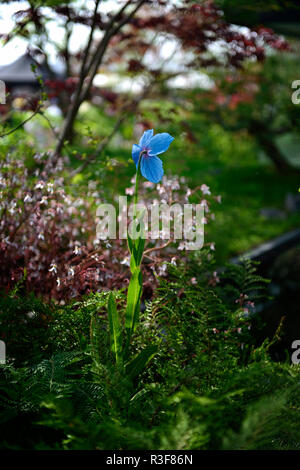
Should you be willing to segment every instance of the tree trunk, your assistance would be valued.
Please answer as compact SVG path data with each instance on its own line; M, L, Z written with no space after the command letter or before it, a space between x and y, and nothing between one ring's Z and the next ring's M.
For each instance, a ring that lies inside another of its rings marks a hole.
M70 104L71 108L64 122L63 128L58 140L55 152L56 155L60 154L65 142L65 140L67 140L69 136L73 136L73 128L74 122L78 112L81 102Z
M123 14L127 8L131 4L131 0L127 0L127 1L115 16L111 20L101 41L97 49L94 53L90 61L88 61L88 54L89 54L93 37L93 33L95 24L93 23L89 40L86 49L84 61L82 65L79 82L75 91L73 100L68 111L55 151L56 156L60 154L63 148L64 143L68 136L72 135L74 123L80 107L83 102L87 99L92 86L93 80L101 63L107 48L112 37L116 35L125 24L127 24L140 8L147 0L139 0L135 7L125 18L121 19ZM99 0L95 2L95 13L96 15ZM120 21L114 27L114 25L119 19ZM85 79L87 79L87 83L85 85ZM88 62L86 65L86 59Z
M256 135L256 139L259 144L268 157L269 157L274 164L276 168L279 172L288 173L296 170L294 167L290 165L272 138L272 137L260 134Z
M265 153L270 159L272 161L278 172L287 174L288 173L300 173L300 169L293 166L288 161L279 148L275 141L275 137L271 130L266 127L261 123L256 122L252 122L249 127L249 131L254 137L259 145Z

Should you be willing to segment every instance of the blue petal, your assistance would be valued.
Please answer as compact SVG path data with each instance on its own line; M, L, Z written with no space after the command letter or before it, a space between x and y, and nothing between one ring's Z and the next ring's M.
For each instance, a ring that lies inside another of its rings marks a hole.
M166 151L169 147L169 146L174 139L170 134L166 133L160 133L151 138L149 145L150 150L149 154L150 156L160 154Z
M132 147L132 157L137 167L138 163L139 157L141 150L142 152L142 148L138 145L134 144Z
M143 176L151 182L154 183L158 183L162 178L163 174L164 174L162 161L156 156L150 156L152 157L147 156L143 156L141 162L141 172Z
M148 145L153 135L153 129L152 129L144 132L143 135L140 140L139 145L142 147L148 147Z

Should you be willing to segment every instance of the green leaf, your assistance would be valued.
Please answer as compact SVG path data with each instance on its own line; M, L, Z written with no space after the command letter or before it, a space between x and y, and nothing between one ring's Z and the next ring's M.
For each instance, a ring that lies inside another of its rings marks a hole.
M140 267L136 265L136 263L134 253L131 255L130 262L130 270L132 274L135 270L136 269Z
M113 293L111 292L108 299L108 314L110 334L111 348L112 351L115 355L117 365L120 364L122 360L122 333L121 324L119 316L116 305L116 301Z
M135 262L137 266L140 266L142 259L145 243L145 238L140 238L136 240L135 246L135 250L134 254L135 258Z
M130 251L131 255L130 263L130 267L132 274L135 269L136 268L140 266L142 260L144 248L145 246L145 238L138 238L134 240L130 238L129 234L127 234L129 251Z
M156 345L149 345L136 356L128 363L127 363L125 367L125 371L129 379L133 380L136 376L142 372L147 364L152 358L156 353L158 349Z
M140 300L142 289L142 277L141 270L137 267L133 272L129 285L128 289L127 298L127 303L125 321L125 328L128 330L130 335L133 330L134 331L136 323L138 316L140 305Z
M134 246L134 242L131 238L128 232L127 231L127 235L128 247L131 254L132 254Z

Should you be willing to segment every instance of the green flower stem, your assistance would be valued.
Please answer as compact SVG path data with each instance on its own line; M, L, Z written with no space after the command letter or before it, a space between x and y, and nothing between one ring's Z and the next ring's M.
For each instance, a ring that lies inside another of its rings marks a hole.
M136 210L138 199L138 187L140 172L140 167L141 159L142 155L146 152L142 151L141 151L139 155L139 157L136 174L135 190L134 197L134 220L136 217Z
M127 338L124 350L124 360L128 357L131 338L133 332L134 332L138 319L140 307L140 302L142 291L142 276L140 267L144 245L141 245L142 239L140 238L131 241L131 246L129 242L130 238L128 233L128 240L131 256L130 267L132 274L128 288L126 312L125 317L125 327L127 331ZM140 165L142 156L145 152L141 150L139 157L136 173L136 177L134 199L134 206L133 221L136 222L138 197L138 187L140 172Z

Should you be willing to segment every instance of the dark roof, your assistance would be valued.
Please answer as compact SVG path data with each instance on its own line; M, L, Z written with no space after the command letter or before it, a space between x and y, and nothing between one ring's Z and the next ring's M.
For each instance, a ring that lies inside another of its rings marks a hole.
M43 79L49 78L49 74L45 66L37 63L30 55L31 54L26 53L14 62L10 64L0 67L0 80L4 81L7 85L18 84L35 85L39 85L36 76L41 75ZM32 71L31 64L34 64L36 67L36 71L35 73Z
M258 8L254 8L249 4L252 2L241 2L233 8L230 1L225 1L224 4L225 17L228 22L240 25L244 25L250 27L264 26L272 28L277 34L283 34L291 38L295 37L296 38L300 37L300 7L299 0L278 0L273 2L255 2L260 4Z

